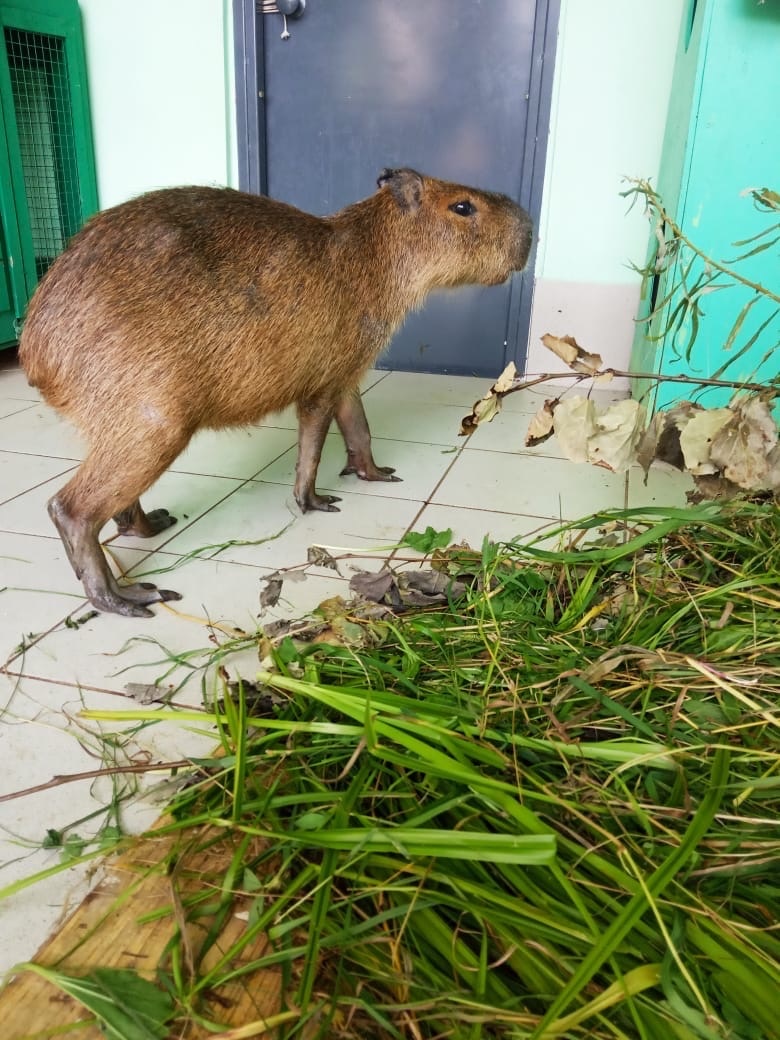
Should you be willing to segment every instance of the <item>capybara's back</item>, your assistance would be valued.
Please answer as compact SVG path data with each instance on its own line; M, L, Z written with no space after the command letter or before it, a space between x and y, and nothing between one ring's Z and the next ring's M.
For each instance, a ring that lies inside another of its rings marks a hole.
M51 501L48 508L89 597L99 608L137 616L150 614L145 605L176 594L141 585L120 586L112 576L98 543L99 528L114 515L121 530L149 536L175 521L163 510L144 514L138 498L181 452L196 429L247 424L295 402L299 417L299 451L294 494L302 509L334 509L334 496L318 495L314 485L323 440L334 418L348 445L348 471L370 480L398 479L373 461L368 428L356 385L410 310L421 305L430 289L474 283L495 285L526 264L532 231L528 214L505 196L429 178L407 169L384 171L372 196L327 218L312 216L280 202L227 189L199 187L162 189L97 214L72 241L43 279L32 299L20 341L20 358L31 383L83 432L89 453L74 477Z
M115 431L140 408L191 428L247 423L295 401L301 393L317 393L320 383L342 385L354 378L355 360L346 353L315 350L346 317L339 312L338 271L325 272L333 231L326 222L269 199L228 190L203 187L174 189L151 193L99 214L76 236L45 277L30 306L20 342L20 356L31 383L39 387L48 402L65 413L92 440L103 423Z

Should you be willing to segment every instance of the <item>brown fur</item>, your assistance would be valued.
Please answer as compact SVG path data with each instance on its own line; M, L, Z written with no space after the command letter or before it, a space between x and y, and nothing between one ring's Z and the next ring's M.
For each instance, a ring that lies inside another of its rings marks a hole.
M335 417L347 443L349 470L367 479L392 479L392 472L374 465L365 417L355 391L359 380L412 308L420 307L430 289L472 283L497 284L525 265L531 241L528 215L506 197L424 177L408 169L383 172L376 194L329 217L321 219L274 200L225 189L196 187L155 191L98 214L73 240L46 275L31 302L20 343L20 356L30 382L86 436L89 453L74 477L50 503L50 512L89 595L100 608L136 615L149 614L143 604L174 596L152 588L118 587L95 553L99 529L114 515L122 530L151 535L174 521L163 512L145 515L137 499L177 457L197 429L248 424L295 402L300 416L299 459L295 493L301 508L333 509L333 498L316 494L314 479L324 436ZM468 200L476 211L463 217L448 207Z

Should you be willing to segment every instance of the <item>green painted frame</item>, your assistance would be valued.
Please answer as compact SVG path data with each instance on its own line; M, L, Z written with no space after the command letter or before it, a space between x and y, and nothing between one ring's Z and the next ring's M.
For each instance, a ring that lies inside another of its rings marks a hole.
M28 302L38 282L32 242L32 233L26 197L18 130L12 94L11 79L3 32L7 28L59 37L64 41L72 117L81 217L82 223L98 209L98 200L82 21L78 0L25 0L24 6L0 1L0 171L0 254L5 277L0 279L0 347L13 345Z

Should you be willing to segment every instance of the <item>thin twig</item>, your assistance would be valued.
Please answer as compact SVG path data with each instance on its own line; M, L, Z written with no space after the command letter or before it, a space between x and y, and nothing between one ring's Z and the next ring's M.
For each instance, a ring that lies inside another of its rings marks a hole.
M715 379L682 375L671 375L656 373L625 371L610 367L587 374L571 372L545 373L512 385L508 390L497 392L496 396L501 397L532 387L547 381L565 378L570 378L579 382L606 376L637 379L649 379L661 381L698 385L724 387L736 390L745 390L759 392L765 392L772 387L772 383L756 383ZM780 386L776 389L780 391Z
M182 759L168 762L110 767L70 774L56 775L46 782L32 787L0 795L0 803L23 797L70 783L121 774L139 774L148 772L167 771L184 768L190 768L193 764L191 760Z

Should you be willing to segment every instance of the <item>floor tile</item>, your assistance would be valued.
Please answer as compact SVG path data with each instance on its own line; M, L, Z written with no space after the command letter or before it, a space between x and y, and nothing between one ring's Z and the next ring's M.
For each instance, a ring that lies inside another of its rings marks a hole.
M10 674L21 673L27 676L123 695L128 682L156 684L179 703L202 705L204 668L210 662L205 693L211 698L217 690L214 651L245 633L253 634L259 626L280 617L296 617L306 613L334 594L348 595L346 579L330 572L309 575L302 581L284 582L280 604L262 611L259 597L268 569L244 566L217 559L206 560L190 559L169 573L159 574L153 570L182 562L170 554L160 553L147 559L135 550L123 549L122 561L162 587L172 588L182 594L182 600L153 606L154 618L127 618L101 613L75 628L61 625L7 666ZM259 666L257 645L228 655L223 662L231 674L253 679ZM73 617L88 615L89 603Z
M629 506L666 506L681 507L688 504L687 493L694 490L695 485L691 476L663 463L653 465L645 478L644 472L638 467L634 467L629 471L628 502Z
M148 551L171 538L174 533L205 512L217 502L241 485L241 481L229 478L179 473L168 470L143 498L144 505L150 509L163 506L178 518L178 524L149 539L124 537L116 540L121 544L144 548ZM67 477L61 474L0 505L0 530L56 538L56 532L46 510L47 501L66 483ZM64 460L52 460L36 456L15 456L20 481L23 471L19 459L24 459L28 474L43 475L47 470L62 469ZM117 526L110 520L101 533L101 539L114 538ZM4 452L0 452L0 473L2 470ZM33 477L29 483L36 483Z
M0 397L9 397L22 400L37 402L41 400L41 396L38 390L30 386L25 374L18 364L15 350L1 349L0 354Z
M46 511L46 502L66 481L83 449L73 429L44 404L6 350L0 358L0 665L24 636L38 635L0 674L0 794L44 784L54 775L98 768L110 733L118 756L159 762L209 752L217 740L208 716L194 724L160 719L145 727L84 719L83 709L120 710L132 705L126 683L156 683L171 695L173 705L197 707L217 690L215 653L232 677L254 678L259 666L258 645L249 634L232 653L231 632L251 633L272 620L303 615L333 595L349 596L348 582L355 569L379 569L408 528L453 529L453 537L478 548L486 534L497 540L543 536L559 518L576 519L598 509L624 506L626 484L636 505L683 505L690 478L653 468L645 485L638 469L622 476L560 459L553 439L531 452L523 449L528 417L566 385L562 380L505 397L502 413L468 440L458 436L461 419L488 390L492 380L370 371L360 380L378 464L396 466L402 483L371 483L339 475L346 454L335 426L326 439L317 488L342 496L341 512L302 514L292 498L298 421L292 408L245 429L201 432L143 499L145 508L167 507L180 522L152 539L116 538L111 523L101 532L118 572L131 571L183 594L183 600L154 607L153 619L129 619L91 611ZM39 847L48 827L61 830L107 803L111 784L103 779L59 786L0 804L0 887L58 862L59 852ZM88 890L90 867L65 872L0 903L0 970L33 953L62 912ZM163 791L158 774L141 779L136 797L122 808L123 825L131 832L149 826L158 814ZM263 610L259 603L265 577L280 567L307 573L304 581L285 580L279 604ZM305 563L311 545L323 545L341 557L338 572ZM415 554L400 550L396 560L414 563ZM599 403L623 394L597 390ZM84 835L97 823L74 824ZM185 557L207 546L205 557ZM66 616L83 623L68 627Z
M352 475L341 477L340 472L345 463L345 453L342 439L337 432L327 436L318 472L317 487L319 491L384 498L426 500L454 459L453 449L440 445L374 438L372 448L377 464L393 466L401 480L397 482L363 481ZM296 452L290 451L264 470L260 476L263 481L292 485L295 477Z
M37 407L30 401L0 396L0 419L13 415L18 415L19 413ZM11 447L5 443L5 437L3 431L3 425L0 421L0 448ZM9 432L6 436L11 436Z
M479 549L486 536L493 541L510 541L516 538L522 541L544 534L555 522L534 516L519 515L476 508L471 509L432 504L426 506L415 526L415 530L424 530L429 525L439 531L451 529L453 533L453 542L467 542L473 549Z
M558 519L575 519L601 509L623 507L625 502L626 475L612 473L600 467L593 467L553 458L545 458L541 470L532 456L468 450L460 455L433 498L434 503L483 508L488 506L497 511Z
M9 517L16 514L18 523L19 506L17 497L29 493L40 492L39 497L43 505L56 489L56 485L47 483L75 468L64 459L22 455L14 452L0 450L0 529L16 530L15 526L6 526L10 522ZM20 507L23 515L27 510L27 501ZM21 531L25 527L22 520Z
M55 684L0 676L0 702L3 706L0 728L0 759L14 762L13 770L0 773L0 794L25 791L24 796L0 802L0 889L60 863L61 849L42 847L48 831L89 839L107 822L112 822L105 810L116 793L119 797L122 826L126 833L138 833L152 825L160 811L160 798L154 793L162 774L79 780L63 784L49 784L54 776L71 776L113 764L171 760L171 755L156 756L151 733L159 737L171 725L150 726L134 734L133 727L79 719L82 708L116 708L118 699L88 691L83 692ZM0 973L33 954L52 928L77 906L95 880L96 861L71 867L0 901ZM213 735L196 741L190 732L187 741L193 754L198 747L205 753L214 745ZM45 785L39 792L27 792L28 788ZM107 743L100 735L112 736Z
M84 600L83 588L75 576L59 539L7 533L3 535L0 544L0 666L19 645L48 630L60 621Z
M383 397L398 402L411 402L427 405L445 405L463 407L468 411L475 401L480 398L489 390L491 383L489 379L467 376L449 376L444 379L440 376L418 373L390 372L387 377L366 391L364 403L367 410L373 402Z
M55 410L42 403L39 403L5 419L0 420L0 442L5 450L31 455L47 456L78 461L84 457L86 449L84 441L70 423L60 417Z
M397 543L422 506L421 501L401 499L384 499L380 502L373 496L343 492L339 512L332 513L317 511L301 514L292 496L291 487L254 480L244 485L224 502L190 526L165 547L171 552L183 555L206 546L219 546L231 541L260 543L251 545L228 545L218 557L223 560L273 568L295 565L306 561L308 548L313 545L334 546L361 552L377 546L385 546Z
M363 399L370 428L373 438L390 438L398 440L413 441L428 445L438 445L461 448L465 441L459 434L461 421L466 412L463 406L447 404L424 404L383 395L372 398L370 394Z
M174 471L245 479L256 475L296 444L296 434L290 430L261 427L250 427L216 431L203 429L197 433L183 453L176 459L171 468Z

